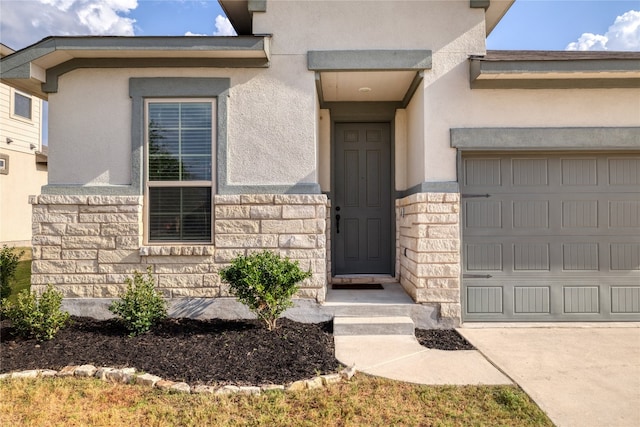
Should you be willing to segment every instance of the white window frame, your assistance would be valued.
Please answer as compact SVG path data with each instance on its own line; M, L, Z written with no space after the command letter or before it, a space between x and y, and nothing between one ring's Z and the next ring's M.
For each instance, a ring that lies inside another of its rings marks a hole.
M205 98L189 97L187 98L145 98L144 101L143 127L144 131L144 178L145 182L144 199L144 244L149 245L188 245L209 244L213 243L214 225L213 219L214 213L214 197L216 180L217 114L217 98ZM211 139L212 143L211 152L211 180L177 181L151 181L149 178L149 128L148 123L149 119L148 108L149 104L162 102L173 103L200 103L207 102L211 104L211 133L212 131ZM150 188L155 188L177 187L211 187L211 227L209 239L200 241L170 240L163 241L159 240L150 241Z
M29 123L34 123L34 98L26 93L11 88L10 99L10 116L11 118ZM26 117L16 113L16 95L19 95L29 99L30 101L30 117Z

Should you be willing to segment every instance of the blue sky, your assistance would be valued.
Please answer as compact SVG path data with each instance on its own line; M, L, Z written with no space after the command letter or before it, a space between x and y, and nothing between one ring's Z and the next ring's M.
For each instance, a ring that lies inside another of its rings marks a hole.
M50 35L125 35L129 36L180 35L232 35L233 30L216 0L0 0L0 42L16 50L22 49ZM487 40L487 48L498 50L616 50L640 51L640 1L602 0L517 0ZM45 112L44 125L46 130L47 116ZM43 137L46 145L47 134L45 130Z
M229 34L229 25L224 23L223 12L216 0L0 0L0 42L14 49L21 49L49 35L176 35L195 34L212 35L217 34L224 35ZM629 50L640 51L640 1L600 0L517 0L514 5L488 39L488 49L511 49L564 50L571 44L582 40L575 48L594 50ZM615 22L623 16L622 22Z

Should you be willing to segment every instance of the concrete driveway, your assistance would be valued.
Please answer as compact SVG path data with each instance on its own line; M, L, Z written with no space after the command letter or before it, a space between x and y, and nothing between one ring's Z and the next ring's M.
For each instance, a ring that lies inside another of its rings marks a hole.
M636 323L613 326L598 325L533 327L503 327L468 324L458 330L469 341L487 358L518 384L545 412L557 426L592 426L596 427L611 426L640 426L640 325Z

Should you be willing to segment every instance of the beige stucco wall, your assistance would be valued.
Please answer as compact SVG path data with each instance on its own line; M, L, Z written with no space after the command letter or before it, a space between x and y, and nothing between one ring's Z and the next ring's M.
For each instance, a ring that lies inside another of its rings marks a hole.
M543 89L531 90L509 89L491 90L469 89L469 65L465 59L456 65L449 63L450 69L442 68L434 56L434 69L426 74L433 75L431 81L426 81L421 95L424 97L425 123L424 181L456 181L456 151L450 147L450 128L497 127L594 127L638 126L640 122L640 89ZM410 181L409 186L418 184Z
M480 35L484 30L484 14L482 9L470 9L468 0L417 1L384 0L380 1L336 1L295 0L291 1L267 1L267 13L253 13L253 34L273 34L271 49L272 55L306 55L308 50L357 49L428 49L439 50L452 48L452 39L465 40L462 45L474 49L482 46L484 36L468 38L467 34L472 28Z
M386 49L431 49L433 53L433 67L425 72L423 82L406 110L406 119L401 113L395 118L396 136L406 133L406 151L401 147L396 147L396 190L404 190L422 182L456 181L456 151L450 147L449 129L456 127L550 127L583 126L637 126L640 115L640 91L631 89L496 90L470 90L468 56L485 53L485 26L483 9L470 9L468 1L355 1L323 2L311 0L267 2L267 13L254 13L254 34L273 34L271 49L273 58L284 57L293 62L305 57L309 50ZM319 179L323 190L328 190L330 179L330 149L319 149ZM330 145L330 133L320 131L321 147ZM328 113L323 112L317 118L327 119ZM307 90L316 91L310 85Z
M254 34L272 34L271 51L274 62L281 58L291 62L306 61L307 52L312 50L387 49L432 49L435 61L440 64L437 72L429 72L424 81L429 82L447 72L446 66L454 66L466 61L469 54L484 53L484 15L482 9L471 9L467 0L453 1L353 1L325 2L310 0L267 2L267 13L254 13ZM396 145L395 159L396 189L402 190L425 180L427 176L428 162L424 146L427 142L437 150L446 152L448 146L439 148L440 141L428 141L425 117L426 102L422 93L418 93L406 112L399 113L395 121ZM320 123L318 161L319 181L324 192L330 190L330 123L329 111L323 110L315 119L326 123ZM315 87L310 85L304 88L315 93Z
M313 74L306 70L306 58L272 58L272 66L266 69L79 69L60 76L58 92L50 95L51 114L49 118L50 161L51 167L50 184L113 185L129 184L131 180L131 100L129 96L129 78L134 77L222 77L232 79L228 102L228 183L236 185L264 184L285 185L307 182L317 182L316 169L316 103Z
M28 201L29 195L40 193L40 188L47 183L47 170L46 165L36 165L35 152L42 150L41 124L42 120L42 101L37 98L32 98L32 119L28 120L11 116L13 91L9 86L0 83L0 154L8 156L9 174L0 174L0 243L6 243L12 245L24 245L29 243L32 235L31 222L31 206ZM7 138L11 139L12 143L7 143Z

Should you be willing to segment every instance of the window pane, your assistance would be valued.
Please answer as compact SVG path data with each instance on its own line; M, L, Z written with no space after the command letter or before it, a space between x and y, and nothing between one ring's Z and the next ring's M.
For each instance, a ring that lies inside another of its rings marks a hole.
M15 93L14 100L14 114L31 120L31 101L32 101L30 97L24 96L18 93Z
M211 155L211 128L208 129L191 129L183 130L181 134L182 138L182 154L200 154Z
M153 102L148 104L149 130L149 180L154 181L175 181L212 180L212 102Z
M210 157L194 156L184 156L181 164L182 166L182 181L196 180L211 181L211 161Z
M151 187L149 191L150 212L149 241L198 241L209 242L211 238L211 187L175 187L165 188Z
M181 117L183 127L196 128L200 128L211 129L211 116L212 112L211 107L211 103L186 103L182 104Z
M150 128L177 128L179 125L179 103L153 103L149 105L149 118Z

